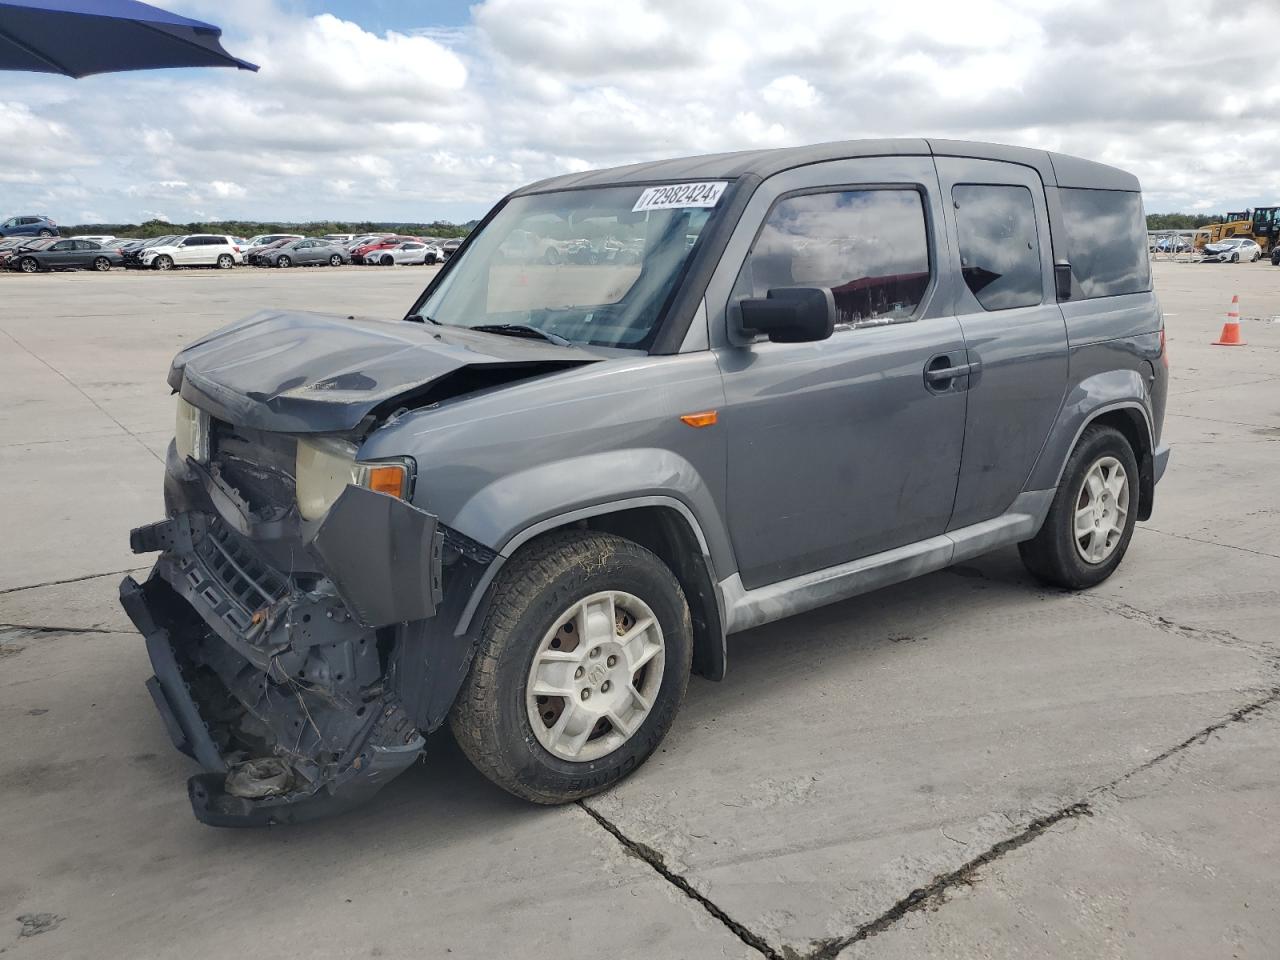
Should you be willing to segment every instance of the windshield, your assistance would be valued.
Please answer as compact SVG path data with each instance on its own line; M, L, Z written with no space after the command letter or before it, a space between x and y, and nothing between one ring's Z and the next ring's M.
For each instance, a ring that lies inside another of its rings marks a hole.
M510 200L468 245L417 312L439 323L462 326L523 325L578 343L612 347L644 348L649 343L717 205L725 184L609 187L522 196Z

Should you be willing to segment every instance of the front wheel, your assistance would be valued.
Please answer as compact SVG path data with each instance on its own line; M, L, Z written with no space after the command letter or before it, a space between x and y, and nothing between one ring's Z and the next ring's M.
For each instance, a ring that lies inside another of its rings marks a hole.
M381 265L386 266L392 266L394 262L393 258L389 255L383 255L379 261Z
M39 268L37 261L31 258L25 258L20 261L19 266L21 272L32 274L38 272Z
M601 533L574 531L551 534L530 543L503 568L492 590L476 656L449 718L456 739L475 767L496 784L524 799L546 804L570 802L606 788L638 768L665 737L683 699L691 668L692 626L684 594L668 567L655 555L632 541Z
M174 264L172 258L167 255L160 255L155 258L152 265L157 270L166 271L171 269Z
M1023 563L1034 576L1050 585L1073 590L1094 586L1108 578L1120 563L1132 537L1139 509L1138 468L1136 457L1126 437L1114 428L1093 424L1084 431L1067 464L1044 524L1034 538L1018 545Z
M1230 263L1238 263L1240 258L1238 253L1233 253L1230 259Z
M105 257L99 257L94 260L92 265L94 270L100 272L108 272L111 268L111 262Z
M290 257L286 255L282 255L276 260L276 265L281 268L290 268L292 265L292 261Z

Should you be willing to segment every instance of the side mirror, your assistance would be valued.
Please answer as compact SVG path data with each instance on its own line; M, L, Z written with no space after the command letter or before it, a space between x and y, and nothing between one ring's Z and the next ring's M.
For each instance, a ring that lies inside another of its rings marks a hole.
M1056 297L1059 302L1070 300L1072 289L1072 269L1070 263L1061 262L1054 264L1054 272Z
M746 331L765 334L771 342L794 343L822 341L833 334L836 313L832 291L828 288L810 287L770 288L766 298L743 299L740 303L742 326Z

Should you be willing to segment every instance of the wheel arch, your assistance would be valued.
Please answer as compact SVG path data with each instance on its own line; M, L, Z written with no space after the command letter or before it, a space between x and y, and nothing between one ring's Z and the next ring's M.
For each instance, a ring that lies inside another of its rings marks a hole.
M457 622L455 634L466 633L483 603L487 602L489 589L505 561L531 541L543 535L564 530L580 529L611 533L633 541L651 551L669 567L684 591L690 611L694 634L693 670L712 681L724 678L726 651L723 611L715 567L702 526L686 504L672 496L647 496L624 499L577 509L530 524L510 538L482 577Z
M1079 427L1058 468L1054 486L1059 484L1068 459L1077 446L1086 429L1094 424L1112 427L1120 432L1129 442L1139 466L1139 506L1137 519L1144 521L1150 518L1153 507L1154 485L1154 444L1150 419L1145 407L1138 401L1119 401L1101 407L1091 412Z

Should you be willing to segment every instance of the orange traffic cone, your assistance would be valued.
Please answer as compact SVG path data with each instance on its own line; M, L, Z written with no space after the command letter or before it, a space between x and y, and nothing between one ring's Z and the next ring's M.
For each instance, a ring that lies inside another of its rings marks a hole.
M1239 320L1239 304L1238 295L1233 295L1230 309L1227 314L1226 321L1222 329L1219 340L1213 342L1213 345L1240 346L1246 345L1241 334Z

